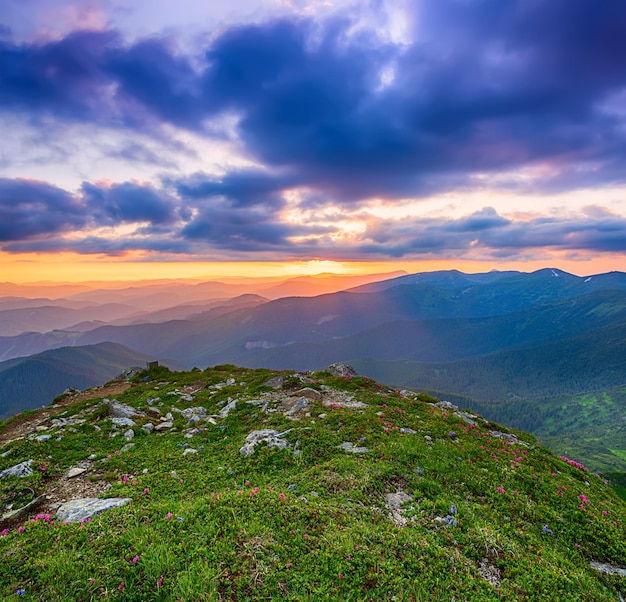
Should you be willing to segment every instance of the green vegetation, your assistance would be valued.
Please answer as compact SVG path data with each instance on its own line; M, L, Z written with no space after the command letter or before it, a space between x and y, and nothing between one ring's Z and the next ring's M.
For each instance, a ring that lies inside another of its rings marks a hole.
M134 386L116 399L145 412L155 406L173 415L173 430L148 434L138 427L159 418L138 416L131 448L121 451L126 442L117 432L98 398L65 407L62 417L86 419L41 442L27 436L0 449L0 470L32 458L34 474L0 480L1 504L30 501L26 487L39 494L64 486L66 470L91 456L86 485L111 485L104 497L132 497L132 502L82 523L60 524L48 507L32 518L12 523L0 537L0 598L42 600L296 600L592 600L614 602L626 591L626 578L601 574L590 567L590 561L626 565L626 505L603 479L550 453L531 436L475 418L475 425L426 396L400 394L364 377L340 378L321 372L305 375L224 366L173 374L162 368L139 375ZM259 444L250 457L239 453L247 435L256 429L273 429L284 434L285 449ZM283 410L304 386L319 392L324 402L309 400L307 413L292 421ZM214 419L190 424L179 410L202 405ZM395 515L386 505L385 495L402 491L409 497ZM352 454L338 446L347 442L370 450ZM218 415L229 401L238 400L225 418ZM282 389L274 389L267 380L282 376Z

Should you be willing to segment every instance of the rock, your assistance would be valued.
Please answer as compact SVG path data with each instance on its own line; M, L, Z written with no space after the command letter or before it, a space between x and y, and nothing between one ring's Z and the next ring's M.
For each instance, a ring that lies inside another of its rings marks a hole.
M10 511L6 513L0 517L0 521L8 521L15 520L21 518L27 514L36 507L44 501L45 496L39 496L24 506L20 508Z
M119 450L122 452L126 452L133 448L136 445L133 443L127 443Z
M112 418L112 423L118 426L127 426L129 427L136 426L136 422L129 418L125 417L114 417L116 418Z
M145 414L128 405L121 403L116 400L109 400L108 403L108 407L109 415L113 417L120 418L130 418L134 416L145 416Z
M322 394L321 392L309 387L304 387L306 388L301 389L297 394L311 400L318 401L322 401Z
M147 411L148 414L152 416L157 417L161 415L161 411L159 408L155 407L149 407Z
M112 508L124 506L133 500L130 498L111 498L107 499L89 498L80 498L62 504L58 509L56 514L59 521L63 522L72 523L86 520L102 512Z
M128 429L124 434L124 438L128 441L132 440L134 438L135 434L133 430L132 429Z
M516 435L505 433L498 431L494 430L490 430L489 433L493 436L500 439L504 440L512 444L516 444L528 447L527 443L519 439Z
M155 429L154 424L150 423L145 423L141 428L142 430L148 434L151 434L154 430Z
M31 465L34 460L30 460L23 462L6 469L0 472L0 479L16 476L19 477L23 477L31 475L33 472Z
M193 448L186 448L183 452L183 456L185 456L189 454L197 454L198 452L198 450Z
M44 442L52 438L52 435L46 435L40 435L34 438L36 442Z
M347 364L343 363L333 363L326 368L327 372L334 376L347 377L353 377L358 375L354 368Z
M617 566L609 564L593 561L589 564L592 568L604 574L619 575L626 578L626 566Z
M254 452L254 448L258 443L267 442L268 447L276 447L279 449L283 449L287 447L287 442L282 438L288 431L281 433L275 430L269 429L262 429L254 431L247 436L244 444L239 451L241 455L249 456Z
M69 479L74 478L88 471L87 470L86 468L75 467L71 467L66 474L66 478Z
M81 392L80 391L80 390L76 388L72 387L69 387L64 390L63 395L73 395Z
M36 433L37 432L41 432L49 430L48 429L48 427L44 425L40 425L35 428Z
M174 418L171 412L167 412L165 416L165 421L172 422L173 422Z
M226 382L226 386L231 386L236 384L236 380L233 378L228 378Z
M401 427L399 430L400 433L405 434L415 434L418 432L408 427Z
M327 415L326 413L322 413L318 415L318 418L320 419L324 419L328 416Z
M222 418L226 418L231 410L235 408L237 401L237 399L230 399L229 397L229 400L227 404L220 410L219 415Z
M201 406L196 407L192 407L182 410L181 415L186 419L190 421L201 421L206 420L207 414L207 409Z
M278 376L270 379L263 384L266 386L268 386L272 388L277 390L282 388L285 380L283 376Z
M405 511L402 507L402 505L413 500L412 496L401 490L399 490L395 493L386 493L384 497L386 506L390 511L389 517L397 526L401 527L405 526L408 522L407 518L403 515Z
M370 451L370 449L366 447L359 447L355 446L350 442L344 442L338 446L346 451L353 453L366 453Z
M455 411L459 409L458 406L455 405L447 401L440 401L432 405L438 408L451 411Z
M162 422L160 423L154 427L154 431L159 432L161 432L172 428L174 423L170 422Z
M331 407L351 409L358 409L367 407L367 404L351 399L345 399L341 400L333 399L327 399L322 402L324 406Z
M495 587L499 587L501 580L501 570L486 558L483 558L479 566L479 572L480 576L491 584Z
M283 406L286 410L285 415L293 419L298 419L303 417L310 409L308 398L303 396L294 401L293 400L289 400L284 403Z

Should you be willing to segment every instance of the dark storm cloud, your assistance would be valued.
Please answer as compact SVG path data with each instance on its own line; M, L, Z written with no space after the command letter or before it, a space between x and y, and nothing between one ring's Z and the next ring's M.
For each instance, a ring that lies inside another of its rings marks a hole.
M526 220L516 220L501 216L492 208L486 208L471 215L455 219L447 218L416 218L399 221L382 220L369 227L362 237L363 244L358 247L361 253L397 257L430 254L443 257L458 257L470 251L482 251L500 256L513 256L528 251L543 249L564 250L581 250L593 252L626 252L626 218L612 214L600 208L585 215L562 217L536 217Z
M176 219L175 204L175 199L163 192L146 185L140 185L128 182L104 186L85 182L82 186L82 194L86 203L91 209L92 214L97 223L101 225L112 225L133 222L149 222L153 224L171 223Z
M414 4L418 14L414 43L394 46L369 32L354 33L350 20L333 19L317 24L307 19L275 20L223 30L199 58L183 54L170 39L155 37L128 45L114 32L77 32L55 42L19 46L0 42L0 99L5 110L44 111L58 116L156 132L162 122L208 134L207 120L236 115L236 135L243 151L267 166L286 169L300 182L325 192L339 202L354 202L366 197L417 197L471 185L470 174L513 170L540 162L558 162L561 169L594 163L593 184L623 182L625 153L619 127L625 116L601 110L604 103L626 86L626 3L613 1L599 4L590 0L554 0L550 2L431 0ZM586 185L580 169L572 187ZM568 180L562 179L558 184L567 189Z
M83 228L86 222L85 208L81 202L66 191L43 182L29 180L0 178L0 241L7 241L27 239L42 235L52 235Z

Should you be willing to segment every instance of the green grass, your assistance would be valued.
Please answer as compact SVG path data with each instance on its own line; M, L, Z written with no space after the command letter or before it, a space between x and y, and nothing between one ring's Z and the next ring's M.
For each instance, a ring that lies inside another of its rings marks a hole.
M366 378L343 379L315 372L307 385L321 390L326 386L369 404L362 410L327 407L312 401L311 417L292 422L280 411L265 413L253 402L272 389L263 384L278 373L227 366L185 373L154 372L117 399L140 409L161 402L163 411L200 405L215 415L229 397L239 399L236 409L215 424L189 425L174 411L176 433L147 435L137 427L132 450L120 452L124 439L110 436L111 424L100 409L84 415L88 421L43 444L26 439L11 444L12 455L0 459L0 470L27 458L46 468L25 479L0 481L0 500L6 505L17 487L31 487L39 492L69 467L95 453L93 476L112 483L106 497L132 497L130 505L104 513L88 523L65 525L46 516L14 526L0 540L0 597L31 600L268 600L593 600L615 602L619 590L626 593L626 579L600 575L589 567L590 560L626 565L626 505L603 480L558 458L525 433L517 433L525 444L508 444L488 433L495 425L479 422L477 428L417 397L406 399ZM285 436L291 446L283 451L262 445L248 458L238 452L247 434L258 428L293 429ZM407 527L397 527L389 518L383 495L401 489L415 498L406 508ZM285 377L286 397L306 385L292 373L281 373ZM481 577L481 562L500 572L498 587ZM350 454L337 447L345 440L371 449L367 454ZM64 416L73 416L99 403L95 399L68 407ZM181 401L184 385L202 387L191 402ZM184 436L186 428L200 427L191 439ZM200 450L183 457L185 444ZM417 434L400 434L400 427L411 427ZM214 389L232 377L237 382Z

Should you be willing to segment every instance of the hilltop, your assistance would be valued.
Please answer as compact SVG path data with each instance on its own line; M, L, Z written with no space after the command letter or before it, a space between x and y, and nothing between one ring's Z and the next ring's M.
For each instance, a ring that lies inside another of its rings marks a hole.
M388 388L338 365L319 372L272 371L227 365L176 373L161 367L139 373L131 381L57 399L54 406L0 423L0 500L2 504L0 594L3 599L87 600L106 597L122 600L512 600L592 600L617 602L626 594L626 505L604 480L573 459L560 458L538 444L533 436L501 426L428 395ZM100 498L97 502L67 505L73 498ZM93 514L106 498L116 507ZM9 468L25 476L8 476Z

